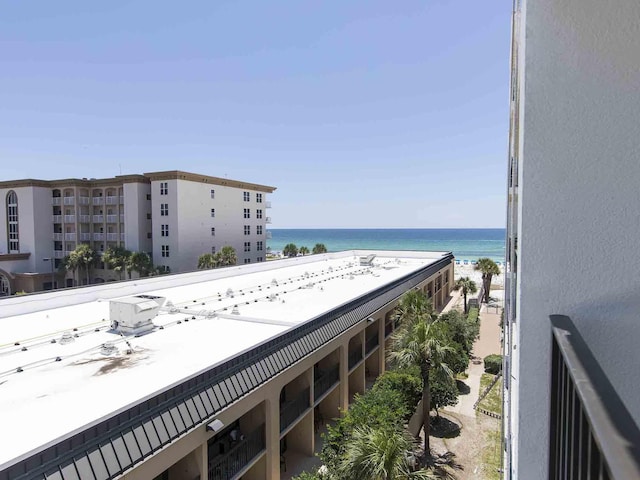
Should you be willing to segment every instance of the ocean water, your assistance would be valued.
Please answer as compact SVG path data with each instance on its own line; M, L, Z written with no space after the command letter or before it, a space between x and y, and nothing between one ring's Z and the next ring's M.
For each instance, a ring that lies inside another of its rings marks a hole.
M354 249L452 251L458 259L476 260L482 257L487 257L500 262L504 261L505 249L505 229L272 229L272 239L267 240L267 246L274 252L282 251L286 244L293 243L299 247L304 245L311 250L316 243L323 243L329 252Z

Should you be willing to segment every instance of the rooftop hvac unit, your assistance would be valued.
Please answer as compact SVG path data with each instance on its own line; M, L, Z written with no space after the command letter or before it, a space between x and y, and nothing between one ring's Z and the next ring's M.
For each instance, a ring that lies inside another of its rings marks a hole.
M153 320L166 300L164 297L145 295L139 295L110 301L110 317L112 329L120 333L127 335L137 335L148 332L154 328Z

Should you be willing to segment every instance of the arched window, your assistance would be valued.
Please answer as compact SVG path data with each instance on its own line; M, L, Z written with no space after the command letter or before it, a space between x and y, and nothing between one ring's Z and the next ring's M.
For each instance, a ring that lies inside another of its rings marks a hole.
M9 253L19 253L19 239L18 216L18 201L17 194L13 191L9 191L6 198L6 205L8 228L8 247Z

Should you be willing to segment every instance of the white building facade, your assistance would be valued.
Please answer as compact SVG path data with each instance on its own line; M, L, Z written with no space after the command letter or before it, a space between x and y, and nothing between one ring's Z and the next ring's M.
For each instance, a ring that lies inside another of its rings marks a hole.
M640 3L636 0L624 0L611 5L595 0L523 0L514 2L509 178L507 269L505 325L505 403L504 407L505 479L523 480L549 478L637 478L640 411L640 385L635 380L640 359L638 319L640 308L640 259L638 255L640 188L640 36L638 30ZM554 314L569 317L576 329L559 340ZM606 381L609 394L601 394L601 386L588 375L597 370ZM578 375L576 366L592 365Z
M230 244L235 249L240 263L253 263L264 259L267 217L266 212L266 194L275 191L272 187L177 171L118 176L107 179L20 180L0 182L0 295L8 295L20 291L33 291L87 283L86 277L81 271L64 277L57 273L61 261L80 244L87 244L99 254L111 247L120 246L132 251L147 252L156 264L172 272L182 272L196 269L198 256ZM91 272L89 283L100 283L119 279L120 275L99 264ZM244 208L250 208L249 218L244 218ZM244 201L246 191L251 201ZM245 236L245 224L250 227ZM212 217L214 208L218 218Z

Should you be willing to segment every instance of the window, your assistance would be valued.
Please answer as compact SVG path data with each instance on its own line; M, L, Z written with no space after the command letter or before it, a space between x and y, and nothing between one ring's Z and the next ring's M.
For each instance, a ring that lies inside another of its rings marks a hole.
M211 248L211 254L215 254L216 252L216 248L217 247L213 246Z
M168 204L164 203L166 204L161 204L161 216L168 216Z
M160 185L160 195L167 195L168 193L168 182L161 182Z
M256 244L256 250L259 251L263 251L263 241L258 241Z
M146 198L147 200L151 200L151 194L146 194Z
M258 203L262 203L262 193L256 193L256 202Z
M150 232L147 233L147 238L150 239L152 238L152 233Z
M168 237L169 235L169 225L164 224L162 225L161 226L161 236L164 237Z
M161 248L161 256L164 257L169 257L170 255L169 249L169 245L162 245Z
M211 236L215 236L215 227L211 227Z
M244 235L250 235L250 225L245 225L244 228Z
M250 192L245 191L244 193L243 191L243 198L245 202L249 202L250 200Z
M263 262L263 260L264 262L263 257L257 257L257 262Z
M263 226L261 225L257 225L256 228L256 234L258 235L262 235L263 233Z
M147 213L146 216L147 220L151 220L152 216L151 217L151 213Z
M244 210L244 218L246 219L250 218L250 209L246 208Z
M244 252L250 252L251 250L251 242L244 242Z
M215 197L215 190L213 189L211 189L210 192L211 199L214 199Z
M257 209L256 212L256 218L258 219L262 219L263 217L263 213L262 209Z
M14 253L19 252L19 235L18 212L18 201L17 194L13 191L9 191L6 198L6 208L8 232L8 247L9 253Z
M215 217L215 208L212 208L210 212L211 216L211 217Z
M251 263L251 259L247 258L244 259L244 264L249 264Z

